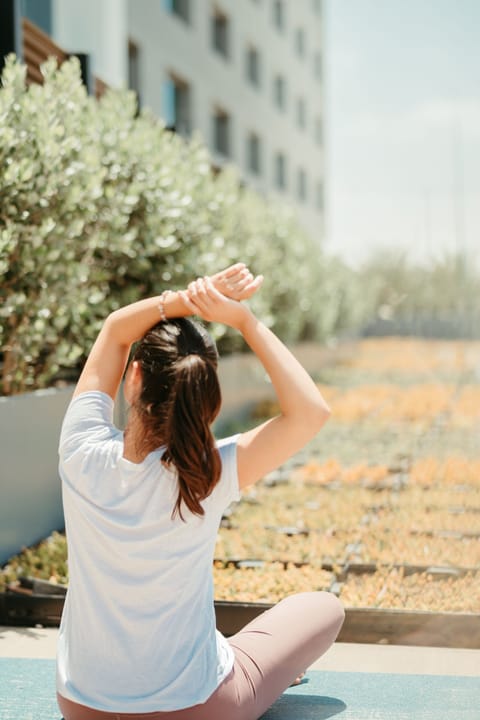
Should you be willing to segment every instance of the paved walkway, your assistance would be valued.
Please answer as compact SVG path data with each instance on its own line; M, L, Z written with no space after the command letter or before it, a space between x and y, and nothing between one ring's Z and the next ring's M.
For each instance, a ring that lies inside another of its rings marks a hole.
M480 677L480 650L402 646L395 646L371 644L335 643L325 655L311 667L315 670L350 672L391 673L414 674L449 675ZM24 628L0 626L0 657L21 658L37 658L50 659L54 658L58 630L54 628Z

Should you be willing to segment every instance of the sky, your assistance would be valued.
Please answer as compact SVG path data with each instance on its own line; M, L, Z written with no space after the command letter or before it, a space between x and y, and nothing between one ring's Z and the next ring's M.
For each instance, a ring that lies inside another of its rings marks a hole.
M355 266L386 247L402 251L413 261L424 263L443 258L458 249L472 262L479 262L480 248L480 0L324 0L326 183L327 226L325 249L339 255Z

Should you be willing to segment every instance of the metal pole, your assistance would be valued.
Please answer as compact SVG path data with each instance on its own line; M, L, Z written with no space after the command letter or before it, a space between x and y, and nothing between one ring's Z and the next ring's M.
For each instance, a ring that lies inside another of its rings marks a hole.
M452 124L452 159L453 181L452 194L454 219L457 269L458 277L458 300L461 308L463 304L464 288L467 256L466 239L465 197L464 186L464 172L462 140L461 129L458 122Z

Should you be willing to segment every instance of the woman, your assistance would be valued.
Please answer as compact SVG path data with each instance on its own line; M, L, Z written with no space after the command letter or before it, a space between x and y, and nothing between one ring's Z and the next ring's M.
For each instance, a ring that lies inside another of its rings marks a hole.
M213 602L212 561L218 528L225 508L247 487L284 462L316 434L327 419L330 411L312 380L278 338L261 323L241 300L250 297L261 285L262 277L254 278L243 264L237 264L217 275L192 282L187 289L136 302L112 313L104 323L86 362L63 423L59 452L69 554L70 581L59 635L57 665L58 702L65 720L112 720L120 718L162 720L253 720L259 717L300 674L334 642L343 621L343 609L333 594L318 592L291 595L227 641L216 629ZM210 429L220 407L216 349L206 330L186 318L194 313L204 320L225 323L240 332L271 378L281 409L279 416L237 436L215 442ZM133 343L139 340L123 384L130 410L124 434L113 426L113 405Z

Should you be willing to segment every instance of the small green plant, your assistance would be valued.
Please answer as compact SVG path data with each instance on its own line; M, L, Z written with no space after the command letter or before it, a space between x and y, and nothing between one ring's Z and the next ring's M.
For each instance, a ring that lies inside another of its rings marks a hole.
M8 584L16 581L21 577L32 577L47 580L61 584L68 584L67 547L65 535L55 531L50 537L35 546L26 548L19 554L11 558L0 572L0 592L4 592Z

